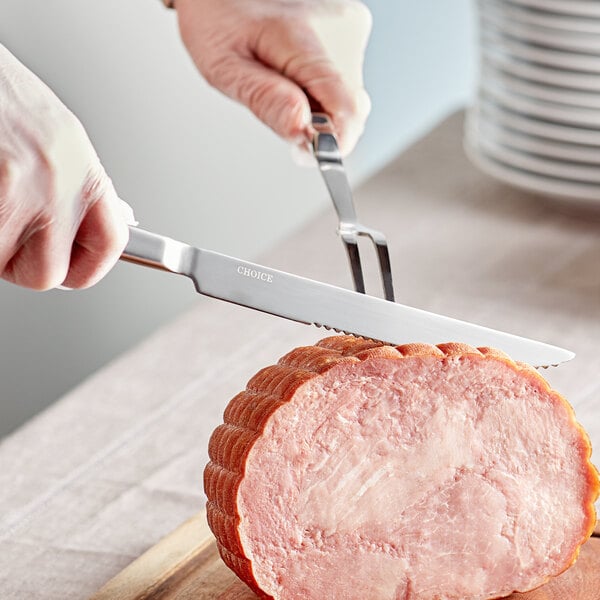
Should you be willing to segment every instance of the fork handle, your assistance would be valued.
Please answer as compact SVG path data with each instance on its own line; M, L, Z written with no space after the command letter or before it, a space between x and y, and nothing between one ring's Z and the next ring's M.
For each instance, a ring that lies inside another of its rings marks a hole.
M314 131L313 144L313 150L321 173L340 221L342 227L344 223L353 224L358 222L353 202L351 189L343 163L341 154L331 120L328 115L321 113L312 113L312 122Z

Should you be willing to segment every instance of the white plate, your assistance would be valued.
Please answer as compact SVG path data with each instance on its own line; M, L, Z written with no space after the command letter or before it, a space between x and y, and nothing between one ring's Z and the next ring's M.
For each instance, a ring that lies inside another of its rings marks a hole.
M482 66L480 76L481 80L487 80L493 83L496 82L509 91L521 95L536 99L565 105L575 107L596 109L600 110L600 92L594 93L567 89L530 81L505 72L493 66L486 65L484 60Z
M515 150L557 160L594 165L596 169L600 171L600 146L591 147L553 141L513 130L505 127L488 118L479 111L474 110L469 113L466 126L476 139L483 140L488 140Z
M503 182L536 193L569 200L575 200L596 206L600 204L600 186L591 184L583 184L576 182L542 176L523 170L514 168L497 161L487 155L478 147L476 143L467 136L465 140L464 148L467 155L475 165L479 167L482 171Z
M600 57L587 54L555 50L520 42L498 33L491 28L482 24L480 34L482 46L503 51L516 58L528 62L534 62L554 68L577 71L594 74L600 74Z
M600 54L600 34L593 34L571 31L553 29L516 21L496 11L482 10L480 16L482 26L488 31L495 34L504 35L520 43L538 44L563 51L588 53L596 55Z
M515 150L487 138L479 136L477 140L477 146L483 150L487 155L503 163L525 171L558 179L567 179L571 181L600 185L600 168L593 166L586 166L569 162L540 157L531 153ZM470 132L466 133L470 136L474 135Z
M571 16L590 17L600 18L600 3L595 0L510 0L511 3L529 8L555 13L564 14Z
M492 82L483 79L480 83L480 94L505 107L525 115L529 115L539 119L564 124L575 125L583 128L596 129L600 135L600 110L575 107L571 107L518 95L502 86L500 82Z
M539 120L510 111L482 97L478 103L477 108L485 119L519 132L553 140L589 146L600 146L600 132L566 125L560 125Z
M533 64L518 59L505 52L491 46L482 46L481 49L483 58L486 62L517 76L534 81L575 90L600 92L600 75L587 73L581 73Z
M504 0L479 0L479 8L480 14L484 12L494 15L502 15L502 18L507 18L518 23L571 32L600 34L600 19L576 17L562 14L543 12L514 5Z

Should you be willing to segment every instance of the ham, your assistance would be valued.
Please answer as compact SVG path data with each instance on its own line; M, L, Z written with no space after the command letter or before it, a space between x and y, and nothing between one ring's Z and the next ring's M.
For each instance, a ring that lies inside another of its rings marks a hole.
M459 600L486 600L536 588L571 566L596 523L594 504L599 492L598 473L590 461L590 442L568 403L530 366L514 362L500 351L457 344L388 346L349 336L333 336L312 347L296 348L274 365L261 370L226 407L223 424L212 434L204 477L208 518L224 562L261 597L282 600Z

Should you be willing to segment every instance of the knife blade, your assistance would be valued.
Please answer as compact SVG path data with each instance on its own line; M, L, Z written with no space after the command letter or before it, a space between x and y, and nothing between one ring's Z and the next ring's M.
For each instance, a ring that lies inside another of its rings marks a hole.
M434 344L446 342L462 342L476 347L489 346L504 351L514 360L524 362L536 367L552 366L573 359L574 353L559 347L404 305L388 301L281 271L215 252L194 247L158 234L130 226L130 239L120 259L187 276L192 280L198 293L295 321L377 340L395 345L418 342Z

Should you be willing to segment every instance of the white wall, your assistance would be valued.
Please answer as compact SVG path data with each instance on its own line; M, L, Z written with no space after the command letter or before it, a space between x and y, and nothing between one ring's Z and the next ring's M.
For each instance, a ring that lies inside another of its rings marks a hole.
M209 88L200 80L179 41L174 17L157 0L2 0L0 7L0 41L48 83L82 120L121 196L133 205L142 226L204 247L252 259L329 204L316 171L295 167L286 147L248 113ZM120 263L103 282L89 291L35 293L0 282L0 436L46 406L94 370L198 300L190 283L180 278ZM373 110L367 133L347 165L355 182L371 173L450 109L464 102L472 82L472 31L468 0L401 0L370 0L376 22L366 64L367 85L373 97Z

